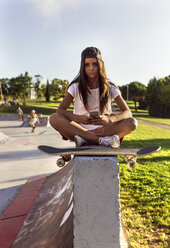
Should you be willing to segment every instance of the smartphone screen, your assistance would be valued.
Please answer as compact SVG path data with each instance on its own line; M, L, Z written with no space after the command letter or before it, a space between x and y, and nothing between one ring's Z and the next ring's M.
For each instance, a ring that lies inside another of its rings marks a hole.
M99 111L93 110L91 111L90 112L90 116L95 116L99 115Z

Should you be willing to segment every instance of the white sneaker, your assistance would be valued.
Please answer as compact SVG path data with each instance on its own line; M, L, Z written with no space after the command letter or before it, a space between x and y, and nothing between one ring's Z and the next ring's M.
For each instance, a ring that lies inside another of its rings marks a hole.
M77 147L81 146L83 144L87 142L84 140L84 139L77 135L74 136L74 140L75 142Z
M99 140L99 145L110 146L114 148L118 148L120 145L120 140L118 136L116 135L112 135L114 136L110 136L100 137Z

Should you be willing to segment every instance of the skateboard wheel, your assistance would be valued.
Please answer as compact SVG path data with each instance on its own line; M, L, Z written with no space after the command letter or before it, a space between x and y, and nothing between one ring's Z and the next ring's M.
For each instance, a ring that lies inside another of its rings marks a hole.
M69 162L67 161L71 160L71 155L66 155L61 158L66 162Z
M135 161L132 160L128 161L128 166L132 169L136 167L136 161Z
M63 167L65 164L65 162L63 158L59 158L57 161L57 166L59 167Z

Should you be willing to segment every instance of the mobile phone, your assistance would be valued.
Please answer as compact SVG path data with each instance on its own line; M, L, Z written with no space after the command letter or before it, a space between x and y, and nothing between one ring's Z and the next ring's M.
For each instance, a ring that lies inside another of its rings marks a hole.
M92 110L89 112L91 117L92 116L95 117L93 116L98 116L99 115L99 111L96 110Z

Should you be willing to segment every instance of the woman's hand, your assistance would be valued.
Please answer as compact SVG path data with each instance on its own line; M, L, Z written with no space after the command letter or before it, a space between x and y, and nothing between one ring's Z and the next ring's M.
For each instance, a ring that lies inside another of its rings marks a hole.
M91 121L90 119L90 124L96 125L100 125L104 126L111 122L107 116L103 115L97 115L99 116L92 117Z
M79 115L75 115L75 122L84 124L99 125L105 126L106 125L112 121L108 118L108 117L104 115L100 115L93 117L94 116Z
M89 116L83 115L76 115L75 117L75 121L78 123L87 124L91 124L91 120L94 118Z

